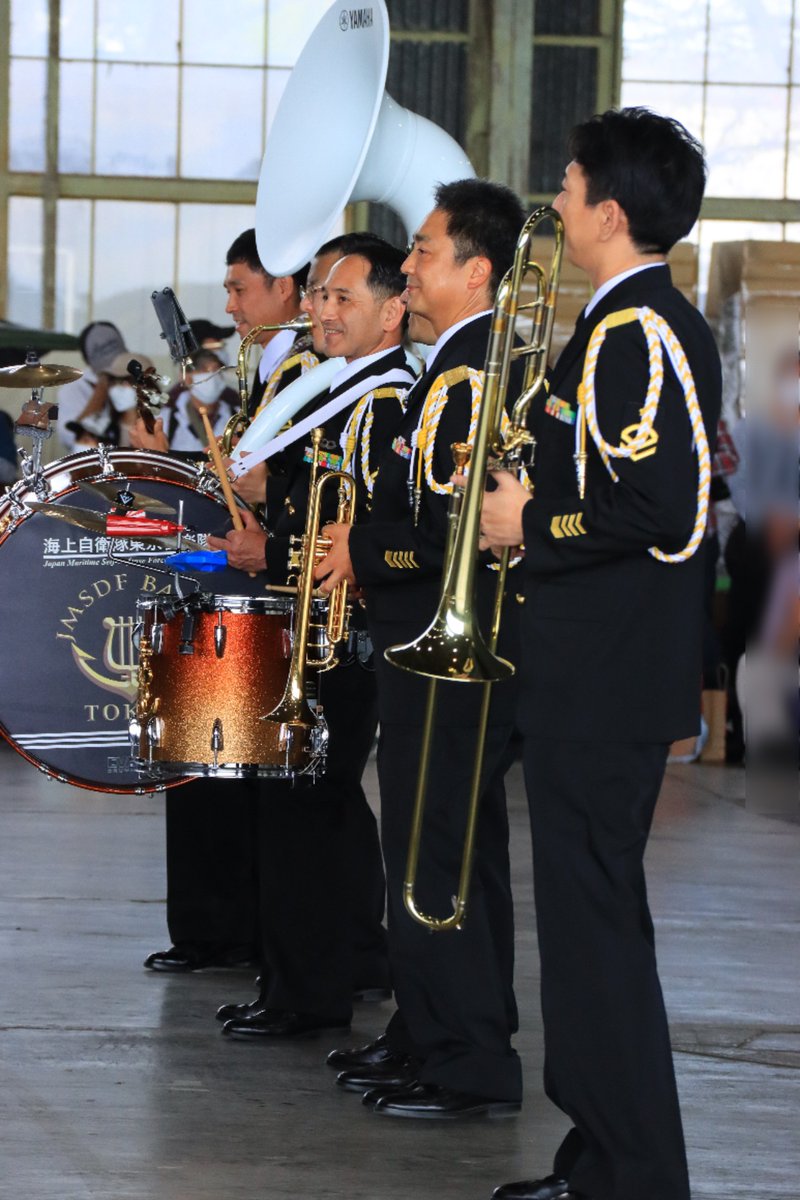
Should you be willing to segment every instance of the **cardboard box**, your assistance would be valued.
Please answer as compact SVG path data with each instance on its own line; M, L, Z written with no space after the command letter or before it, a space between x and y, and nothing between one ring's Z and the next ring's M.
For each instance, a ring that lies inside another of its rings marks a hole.
M712 247L706 308L709 320L717 320L721 317L725 301L739 292L745 304L756 297L779 296L800 299L800 242L782 241L751 241L716 242Z

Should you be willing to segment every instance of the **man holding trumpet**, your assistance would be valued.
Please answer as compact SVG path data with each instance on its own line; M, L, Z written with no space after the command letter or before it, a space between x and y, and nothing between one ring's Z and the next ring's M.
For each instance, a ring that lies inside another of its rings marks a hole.
M257 844L263 969L258 996L252 1002L224 1004L217 1014L227 1037L260 1045L349 1026L354 998L380 1000L391 996L381 921L384 905L384 883L375 821L361 786L361 776L374 738L377 716L369 646L356 609L338 666L320 676L320 695L330 732L326 775L314 785L266 782L257 814ZM403 414L405 394L415 379L402 346L405 317L401 252L371 235L346 235L322 247L310 266L303 306L311 317L316 350L345 360L329 389L294 416L294 425L338 399L343 406L324 423L322 469L346 470L355 477L357 522L368 518L378 459ZM250 571L265 570L271 584L286 583L290 536L304 532L311 474L310 429L282 456L284 501L274 512L268 493L267 534L248 513L245 529L208 544L227 551L229 565ZM328 488L324 503L334 502L336 488Z

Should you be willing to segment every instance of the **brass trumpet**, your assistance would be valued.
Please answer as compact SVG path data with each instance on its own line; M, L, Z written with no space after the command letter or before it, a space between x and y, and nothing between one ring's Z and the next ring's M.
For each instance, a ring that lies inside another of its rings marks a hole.
M220 447L224 455L230 456L235 438L239 437L249 425L248 404L249 399L248 384L248 362L250 349L257 336L266 331L275 331L288 330L305 332L311 329L311 318L306 314L302 314L290 321L282 324L264 324L252 327L241 341L238 353L236 371L240 404L239 410L230 417L220 438Z
M299 568L291 663L283 696L274 709L259 719L279 723L281 744L290 750L297 741L304 743L319 722L306 698L305 678L307 669L325 670L335 665L336 646L346 636L349 611L347 603L347 584L344 580L330 593L323 652L316 656L309 656L309 637L314 586L313 571L330 541L319 534L323 491L336 481L339 488L337 522L351 524L355 517L355 481L350 474L339 471L327 471L318 477L320 449L323 430L317 427L312 433L313 453L308 507L304 532L290 558L290 569Z
M387 648L385 658L396 667L430 678L403 894L406 909L414 919L435 932L461 928L465 915L474 854L482 769L492 684L513 676L514 666L495 654L510 554L505 550L500 561L490 634L485 641L476 617L475 589L482 504L487 470L511 470L519 472L532 464L536 441L527 427L528 409L544 383L551 340L564 240L563 221L554 208L543 205L531 214L520 233L512 266L499 285L494 305L485 368L485 381L466 487L454 487L448 512L448 536L439 606L430 627L412 643ZM453 915L442 919L426 915L416 906L415 891L435 719L437 685L439 681L482 682L483 689L460 872ZM534 231L545 221L551 222L555 232L553 257L548 274L530 255ZM508 428L503 428L511 363L522 356L526 359L522 392L513 407ZM532 330L529 339L515 346L518 320L523 312L533 314ZM453 447L457 470L464 470L467 447ZM526 282L533 283L533 299L523 302L519 297Z

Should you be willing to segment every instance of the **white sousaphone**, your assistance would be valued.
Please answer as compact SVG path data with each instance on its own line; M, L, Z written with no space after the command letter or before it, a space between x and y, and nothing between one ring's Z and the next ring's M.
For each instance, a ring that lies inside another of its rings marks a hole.
M434 205L433 192L439 183L475 176L471 163L454 139L431 121L399 106L384 90L389 56L389 19L384 0L374 0L359 8L335 2L315 27L290 76L269 133L258 184L255 227L259 257L266 270L276 276L292 274L308 262L320 246L333 235L346 204L367 200L392 206L411 234ZM263 448L302 407L326 389L343 364L342 358L328 359L279 393L249 426L233 451L233 460Z

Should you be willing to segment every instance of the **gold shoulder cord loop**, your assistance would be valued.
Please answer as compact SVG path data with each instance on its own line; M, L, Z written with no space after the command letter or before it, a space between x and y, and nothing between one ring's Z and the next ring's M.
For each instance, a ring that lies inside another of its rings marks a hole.
M703 538L708 517L711 465L708 441L692 374L684 350L667 321L649 307L623 309L610 315L597 325L590 338L585 358L583 376L578 395L580 412L576 427L575 463L578 475L579 495L583 498L585 489L586 433L588 429L605 466L614 481L619 480L610 460L614 458L628 458L634 461L651 453L657 437L654 426L664 382L663 347L681 385L694 437L694 447L698 462L697 508L693 531L685 547L677 553L669 554L655 547L648 549L651 556L664 563L678 563L686 561L695 553ZM640 321L648 347L650 377L638 431L626 430L623 445L613 446L605 440L599 428L596 411L595 376L598 357L608 330L635 320Z

